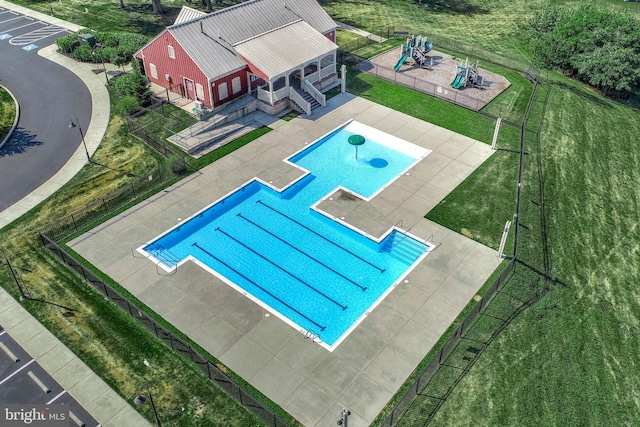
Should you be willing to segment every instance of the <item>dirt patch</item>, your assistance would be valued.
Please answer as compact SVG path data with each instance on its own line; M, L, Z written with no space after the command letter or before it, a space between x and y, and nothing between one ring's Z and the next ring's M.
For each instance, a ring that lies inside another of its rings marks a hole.
M360 70L431 95L444 99L474 110L478 111L509 87L511 83L501 75L493 73L478 67L478 74L479 78L475 87L470 85L456 89L451 86L460 70L457 65L465 66L466 58L458 58L433 50L427 54L427 59L422 66L416 61L410 58L395 72L394 68L401 58L402 48L398 47L376 56L360 64ZM470 57L467 66L471 67L474 63Z

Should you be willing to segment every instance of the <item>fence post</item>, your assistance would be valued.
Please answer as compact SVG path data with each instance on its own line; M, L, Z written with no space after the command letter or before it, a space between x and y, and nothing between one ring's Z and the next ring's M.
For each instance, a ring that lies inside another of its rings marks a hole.
M71 218L73 222L75 231L77 232L78 230L78 228L76 224L75 219L73 215L74 214L71 214Z

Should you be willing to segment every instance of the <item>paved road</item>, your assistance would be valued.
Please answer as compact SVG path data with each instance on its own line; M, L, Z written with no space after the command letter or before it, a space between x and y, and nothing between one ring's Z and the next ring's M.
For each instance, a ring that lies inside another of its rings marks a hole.
M70 129L68 125L71 117L78 117L82 129L86 132L91 116L91 96L86 86L77 76L66 69L37 55L38 49L54 43L56 38L69 34L64 29L40 22L5 9L0 9L0 83L12 92L20 104L20 117L16 131L11 139L0 151L0 213L7 208L30 193L54 175L69 159L81 143L81 136L77 127Z

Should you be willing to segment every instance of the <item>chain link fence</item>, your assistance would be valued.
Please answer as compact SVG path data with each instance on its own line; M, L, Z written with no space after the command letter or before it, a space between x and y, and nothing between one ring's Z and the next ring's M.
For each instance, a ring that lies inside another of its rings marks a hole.
M406 390L392 409L381 415L375 425L386 427L427 425L432 421L438 410L489 344L524 310L540 298L547 288L551 269L546 251L546 230L542 203L544 186L539 164L530 164L529 168L538 171L539 186L532 185L526 198L537 203L526 203L521 207L523 174L525 163L525 147L540 147L540 128L548 97L549 85L535 78L534 88L521 124L518 183L518 192L514 220L515 233L512 259L439 350ZM530 229L535 220L540 222L536 237L531 237L532 232L527 238L536 240L543 249L543 279L539 283L531 280L532 267L518 259L520 219L524 217ZM539 86L545 87L546 94L537 96Z
M169 347L194 363L206 374L208 378L242 405L261 419L270 427L289 427L286 423L232 380L215 365L202 356L189 344L169 331L85 267L78 261L64 250L42 230L40 236L44 246L66 265L75 272L96 290L127 313Z
M62 241L72 235L89 230L114 215L124 206L141 201L151 192L163 188L170 182L182 176L186 170L183 158L179 157L173 162L166 164L143 176L137 178L121 188L90 203L84 207L48 225L41 231L55 241Z
M380 78L412 89L478 112L494 119L501 117L503 122L516 126L521 126L524 118L523 113L492 103L487 104L486 100L479 99L458 91L443 90L442 86L420 77L397 73L394 69L377 64L362 56L358 53L366 50L376 51L372 48L378 45L389 47L389 43L381 44L381 40L395 39L400 44L413 35L419 35L428 40L439 49L482 61L498 65L521 73L532 81L538 81L540 77L540 72L533 64L489 51L476 45L470 44L435 34L429 34L418 29L401 26L391 26L383 29L371 36L358 38L340 46L338 54L338 63L346 65L360 72L366 72Z
M177 133L174 128L183 129L185 120L180 118L166 109L162 100L155 99L151 106L146 107L135 113L127 116L127 122L130 133L148 145L166 158L183 158L183 154L168 144L164 138L171 136Z
M59 259L95 289L123 310L172 349L193 362L218 386L271 427L288 427L288 424L232 380L212 363L203 357L186 342L169 331L85 267L77 260L66 252L59 244L73 237L90 230L129 206L143 201L149 193L164 188L176 179L187 173L187 166L183 156L174 151L166 144L154 145L160 138L149 132L143 125L135 129L144 136L144 141L163 154L171 160L161 167L145 175L134 180L125 186L48 225L39 232L43 245ZM152 110L143 113L161 115L162 104L155 104Z

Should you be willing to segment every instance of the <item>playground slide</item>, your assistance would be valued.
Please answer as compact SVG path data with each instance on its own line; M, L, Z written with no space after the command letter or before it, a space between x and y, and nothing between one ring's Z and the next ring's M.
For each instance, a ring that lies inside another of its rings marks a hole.
M394 71L398 71L404 63L407 60L408 56L407 54L404 54L400 59L398 62L394 67Z
M456 89L458 89L464 84L465 76L461 75L456 75L455 79L454 80L451 84L452 87Z

